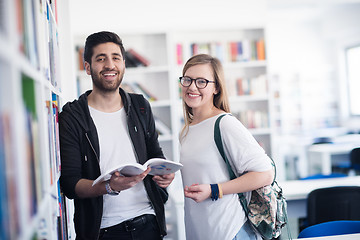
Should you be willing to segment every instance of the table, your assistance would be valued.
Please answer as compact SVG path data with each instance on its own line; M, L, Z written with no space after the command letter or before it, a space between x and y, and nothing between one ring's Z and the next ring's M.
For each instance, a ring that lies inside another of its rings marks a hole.
M333 155L338 155L349 154L351 150L357 147L360 147L360 142L355 142L351 143L340 143L324 144L320 144L312 145L308 148L309 158L309 162L308 162L310 173L312 168L313 163L317 160L312 156L315 154L320 154L320 159L321 173L325 175L331 174L332 170L331 168L332 164L331 159Z
M288 211L288 218L299 218L306 217L306 202L308 194L312 191L316 189L321 188L341 186L360 186L360 176L353 176L351 177L330 178L324 179L302 180L282 181L278 182L283 191L285 197L287 201Z

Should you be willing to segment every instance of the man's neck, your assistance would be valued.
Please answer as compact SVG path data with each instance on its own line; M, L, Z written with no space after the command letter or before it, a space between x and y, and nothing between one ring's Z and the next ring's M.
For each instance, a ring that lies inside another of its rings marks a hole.
M115 112L121 109L123 106L122 100L120 94L118 90L113 92L105 92L107 93L96 91L98 90L93 89L93 91L89 94L88 99L88 105L100 111L109 113L111 112Z

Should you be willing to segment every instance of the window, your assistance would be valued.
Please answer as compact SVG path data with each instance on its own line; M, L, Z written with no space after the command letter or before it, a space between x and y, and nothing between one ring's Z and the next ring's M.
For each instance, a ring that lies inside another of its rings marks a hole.
M349 103L349 107L350 115L359 115L360 117L360 92L359 94L360 88L360 45L346 49L346 63L347 77L348 89Z

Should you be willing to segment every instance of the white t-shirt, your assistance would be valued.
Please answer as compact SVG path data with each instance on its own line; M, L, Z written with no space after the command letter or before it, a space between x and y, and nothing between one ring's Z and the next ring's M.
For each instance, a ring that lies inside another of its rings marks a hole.
M214 125L217 118L220 115L207 119L195 125L190 126L187 134L181 142L180 161L183 165L181 172L184 186L189 186L195 183L202 184L214 184L229 181L229 175L226 165L217 148L214 139ZM202 202L198 203L189 198L185 198L185 226L187 239L195 240L212 239L216 239L229 240L233 239L246 220L245 214L236 194L223 195L223 198L213 201L209 198ZM232 168L237 176L246 171L266 171L271 169L271 161L247 129L233 116L227 115L221 120L220 125L222 139L226 155L232 164ZM251 193L244 193L249 200Z
M123 107L119 111L111 113L105 113L97 110L89 106L90 113L96 126L99 140L100 152L100 169L102 173L122 163L136 162L136 158L133 146L127 129L126 114ZM101 224L101 228L109 227L118 224L123 221L130 219L143 214L156 214L152 208L145 189L143 182L141 181L132 188L121 191L119 195L114 196L106 194L102 196L104 201L103 208L103 214Z

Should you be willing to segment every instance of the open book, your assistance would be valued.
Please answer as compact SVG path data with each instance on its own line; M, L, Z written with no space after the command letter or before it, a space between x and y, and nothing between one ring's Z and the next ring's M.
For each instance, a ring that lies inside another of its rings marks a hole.
M181 169L183 165L180 163L160 158L154 158L147 160L143 165L139 163L128 163L119 165L113 168L102 174L93 182L92 187L99 182L106 181L110 179L112 174L118 171L121 174L125 176L131 176L140 174L145 171L147 167L151 167L150 175L163 175L173 173Z

